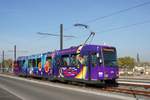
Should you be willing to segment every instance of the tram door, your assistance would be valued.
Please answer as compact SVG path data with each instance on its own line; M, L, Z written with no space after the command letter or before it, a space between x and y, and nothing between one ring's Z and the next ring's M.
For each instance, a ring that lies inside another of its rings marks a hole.
M89 67L88 65L88 71L89 75L87 76L89 76L88 80L97 80L98 78L98 74L97 76L99 66L98 68L98 58L97 53L91 52L93 53L89 53L88 62Z
M91 75L92 71L91 70L92 66L91 61L91 55L92 54L88 55L88 61L87 59L88 69L87 67L88 71L88 79L90 82L91 79Z
M91 80L92 72L92 66L91 57L92 57L90 53L86 54L83 54L79 56L83 59L80 60L80 62L83 68L81 69L83 70L82 73L82 78L81 79L85 80L89 80L90 81Z

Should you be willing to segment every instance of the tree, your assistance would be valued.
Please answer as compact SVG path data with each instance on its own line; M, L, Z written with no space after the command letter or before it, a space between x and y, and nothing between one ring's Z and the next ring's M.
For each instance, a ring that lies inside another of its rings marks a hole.
M118 64L120 68L124 68L131 69L134 67L135 63L135 59L131 57L127 56L129 57L124 57L118 58Z
M12 63L13 63L12 59L6 59L8 60L4 60L4 64L5 68L11 68L12 67Z

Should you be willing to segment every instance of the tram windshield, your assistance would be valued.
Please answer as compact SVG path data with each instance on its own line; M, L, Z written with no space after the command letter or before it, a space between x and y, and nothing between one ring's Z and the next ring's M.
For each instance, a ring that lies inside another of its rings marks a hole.
M117 60L116 49L114 48L103 48L102 52L103 50L103 54L104 64L106 66L114 67L117 67Z

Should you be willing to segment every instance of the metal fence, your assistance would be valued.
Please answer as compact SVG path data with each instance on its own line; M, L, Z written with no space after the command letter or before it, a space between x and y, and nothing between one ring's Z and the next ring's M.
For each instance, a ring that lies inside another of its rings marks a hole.
M0 67L0 73L13 73L13 68L5 67L6 68Z

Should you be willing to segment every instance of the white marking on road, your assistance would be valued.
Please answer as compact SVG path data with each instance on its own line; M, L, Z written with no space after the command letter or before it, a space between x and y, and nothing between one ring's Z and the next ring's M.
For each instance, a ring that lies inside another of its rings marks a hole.
M137 100L135 98L122 96L121 95L106 93L107 92L103 93L102 94L103 90L101 93L86 89L84 89L74 88L62 85L58 84L60 85L56 84L53 84L49 82L49 83L44 82L36 80L31 80L19 77L12 76L8 75L0 74L0 76L7 77L20 80L28 82L33 83L44 85L58 88L69 90L79 92L90 94L101 96L109 97L118 99L127 100ZM21 96L20 98L22 98Z
M10 93L19 98L23 100L27 100L21 96L16 94L16 93L9 89L5 86L0 84L0 87Z

